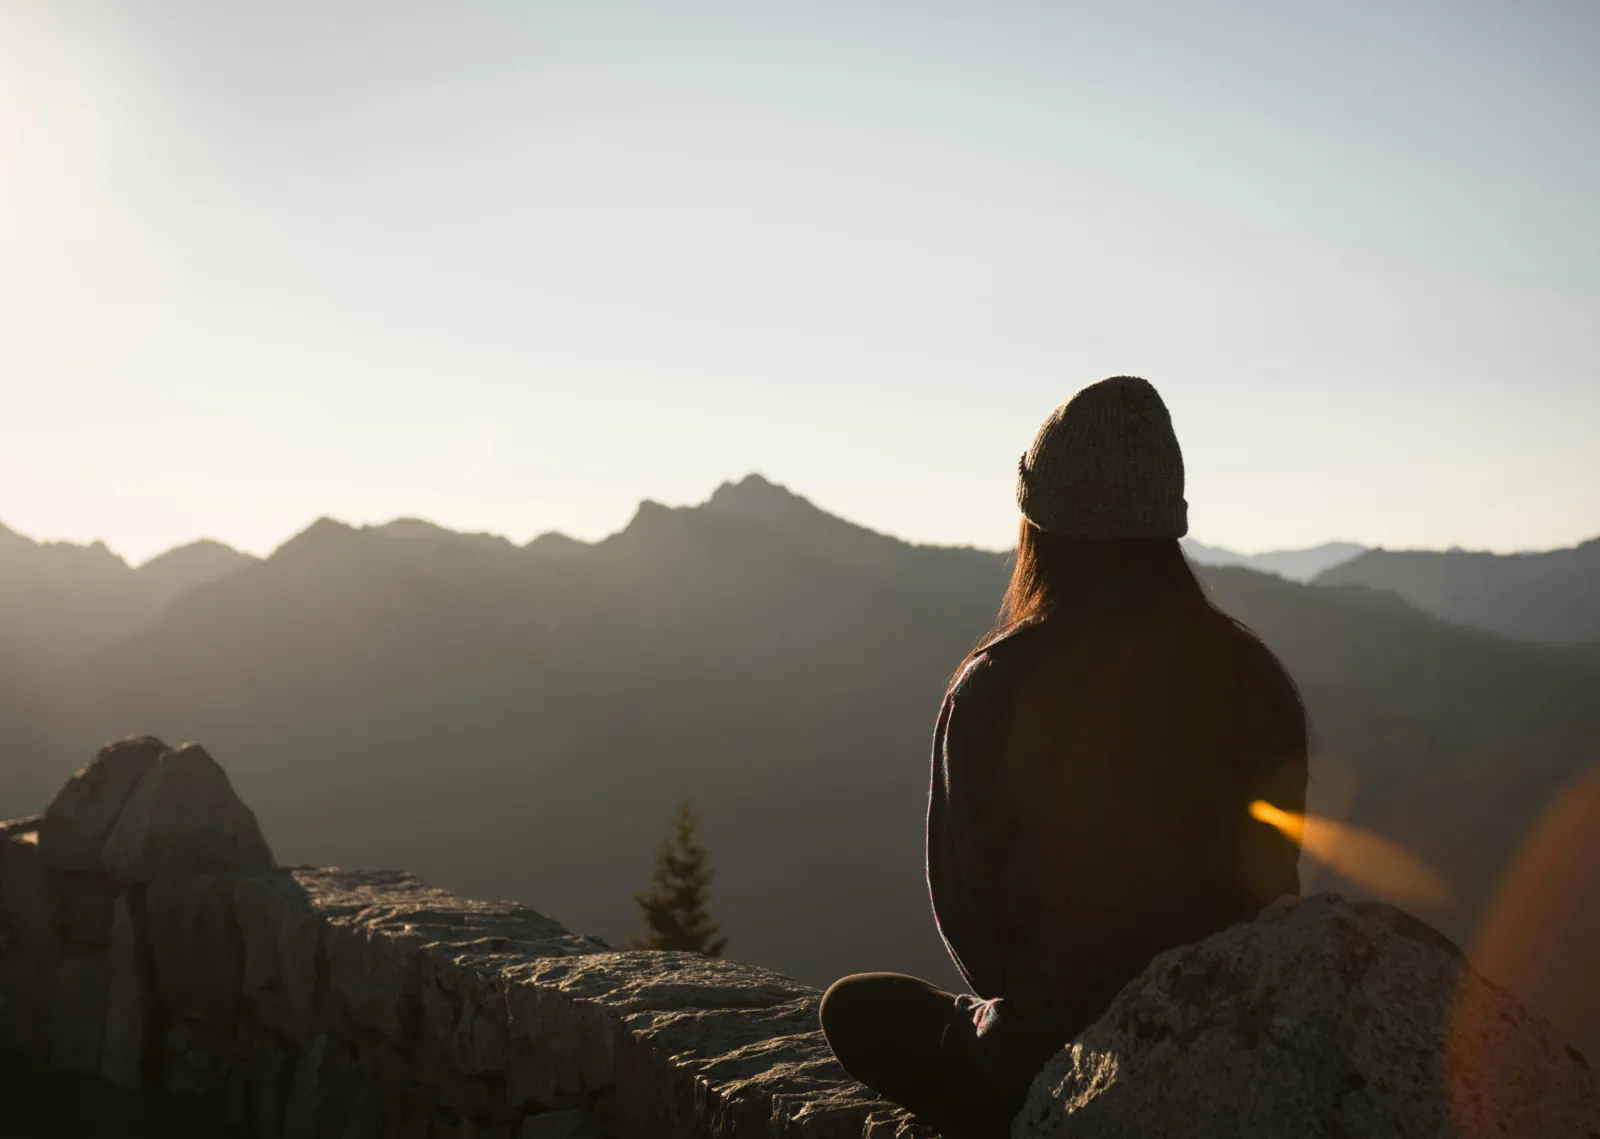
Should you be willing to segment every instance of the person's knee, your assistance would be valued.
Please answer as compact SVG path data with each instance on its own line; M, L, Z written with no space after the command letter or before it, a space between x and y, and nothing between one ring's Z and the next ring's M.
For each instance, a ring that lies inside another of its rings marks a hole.
M871 974L856 974L837 979L824 993L819 1006L819 1021L823 1032L831 1044L840 1033L849 1031L847 1026L859 1021L864 998L869 992Z

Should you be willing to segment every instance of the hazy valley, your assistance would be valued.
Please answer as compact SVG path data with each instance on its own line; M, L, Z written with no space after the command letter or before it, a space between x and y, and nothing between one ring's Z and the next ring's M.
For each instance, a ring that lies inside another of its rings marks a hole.
M1003 554L913 546L837 519L754 476L689 509L644 503L625 530L591 545L549 534L521 548L491 535L460 535L412 520L359 529L323 519L260 561L202 544L132 571L102 547L41 546L6 532L1 549L0 817L32 813L104 739L137 731L204 742L224 764L286 861L406 869L466 895L525 899L573 927L618 939L635 928L633 900L679 796L694 796L719 868L713 899L736 956L821 982L853 969L902 969L952 981L928 911L921 861L930 731L945 678L992 619L1008 568ZM1488 633L1514 605L1480 603L1475 622L1440 620L1414 575L1377 573L1401 555L1363 552L1304 583L1238 566L1206 567L1201 573L1219 604L1255 628L1284 659L1306 695L1318 741L1312 807L1397 840L1448 879L1456 898L1418 911L1467 944L1523 844L1552 803L1600 759L1600 646L1576 614L1600 592L1592 544L1546 555L1545 597L1572 597L1573 624L1533 624L1553 645ZM1544 1011L1575 1036L1594 1031L1600 1011L1568 993ZM1579 889L1600 856L1589 843L1588 862L1559 868ZM1330 873L1307 868L1310 889L1338 884Z

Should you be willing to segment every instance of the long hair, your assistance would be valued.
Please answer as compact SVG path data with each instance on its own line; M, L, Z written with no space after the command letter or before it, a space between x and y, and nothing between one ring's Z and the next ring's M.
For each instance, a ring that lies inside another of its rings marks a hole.
M955 673L956 678L985 645L1026 624L1061 614L1076 624L1099 624L1164 610L1171 615L1224 617L1211 604L1175 538L1097 540L1069 537L1045 532L1024 518L1021 522L1011 577L994 627L983 636Z
M1305 760L1311 730L1298 689L1280 661L1250 628L1213 605L1175 538L1092 540L1049 534L1023 521L1013 571L995 627L966 658L951 686L990 642L1034 622L1057 647L1043 658L1052 662L1022 683L1044 685L1047 697L1021 703L1025 716L1007 729L1034 741L1014 763L1008 747L1004 775L1025 791L1017 797L1024 816L1034 818L1036 841L1069 843L1077 822L1071 812L1139 801L1151 805L1144 818L1127 824L1157 831L1227 786L1235 746L1248 735L1280 758L1254 785L1252 796L1303 810ZM1088 765L1062 762L1070 753L1097 757ZM1146 836L1152 847L1170 839Z

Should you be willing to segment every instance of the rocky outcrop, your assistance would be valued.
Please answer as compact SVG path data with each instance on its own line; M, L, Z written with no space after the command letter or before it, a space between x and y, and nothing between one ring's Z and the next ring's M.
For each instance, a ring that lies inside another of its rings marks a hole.
M164 752L139 781L119 813L100 851L100 870L120 886L148 883L178 874L214 871L237 874L271 869L276 863L251 810L239 800L222 768L196 743ZM48 838L51 819L47 811L44 831Z
M1470 969L1459 949L1430 926L1394 907L1324 896L1281 900L1254 921L1162 955L1115 999L1105 1014L1042 1070L1014 1130L1015 1139L1143 1139L1150 1136L1355 1137L1600 1136L1600 1087L1583 1057L1559 1040L1550 1026Z
M493 1136L497 1139L603 1139L610 1136L784 1136L907 1139L925 1133L843 1073L816 1029L819 992L772 971L692 954L618 950L598 939L577 934L526 905L463 900L402 873L275 867L254 820L214 761L194 744L176 750L143 736L107 746L41 818L0 825L0 1018L9 1045L47 1057L55 1068L100 1075L124 1086L198 1092L254 1135L265 1137Z
M101 856L107 837L137 786L168 749L157 738L141 736L115 741L102 748L92 761L70 779L47 809L39 827L38 841L48 866L55 872L97 874L101 871Z
M767 969L685 953L619 950L518 903L464 900L400 872L275 867L253 817L206 752L142 737L108 745L40 817L0 825L0 1044L127 1087L196 1093L259 1139L656 1139L931 1139L930 1133L856 1083L834 1061L817 1027L818 991ZM1472 972L1451 942L1401 910L1327 897L1279 902L1255 921L1162 956L1038 1076L1014 1139L1157 1136L1600 1136L1595 1076L1546 1024Z

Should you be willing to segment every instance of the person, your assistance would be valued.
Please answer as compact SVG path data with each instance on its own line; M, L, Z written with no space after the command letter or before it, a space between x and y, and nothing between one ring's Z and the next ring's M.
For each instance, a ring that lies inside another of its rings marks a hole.
M1167 408L1151 383L1118 375L1083 389L1049 416L1018 465L1017 498L1022 517L1014 567L997 626L964 660L949 685L936 723L926 835L926 879L939 932L969 992L955 995L916 977L892 973L856 974L833 983L820 1004L820 1025L837 1059L852 1075L950 1139L1005 1136L1041 1066L1104 1011L1114 996L1160 953L1252 918L1275 897L1299 892L1297 843L1251 815L1254 800L1303 813L1307 776L1307 722L1295 684L1257 635L1210 604L1177 542L1188 531L1183 462Z

